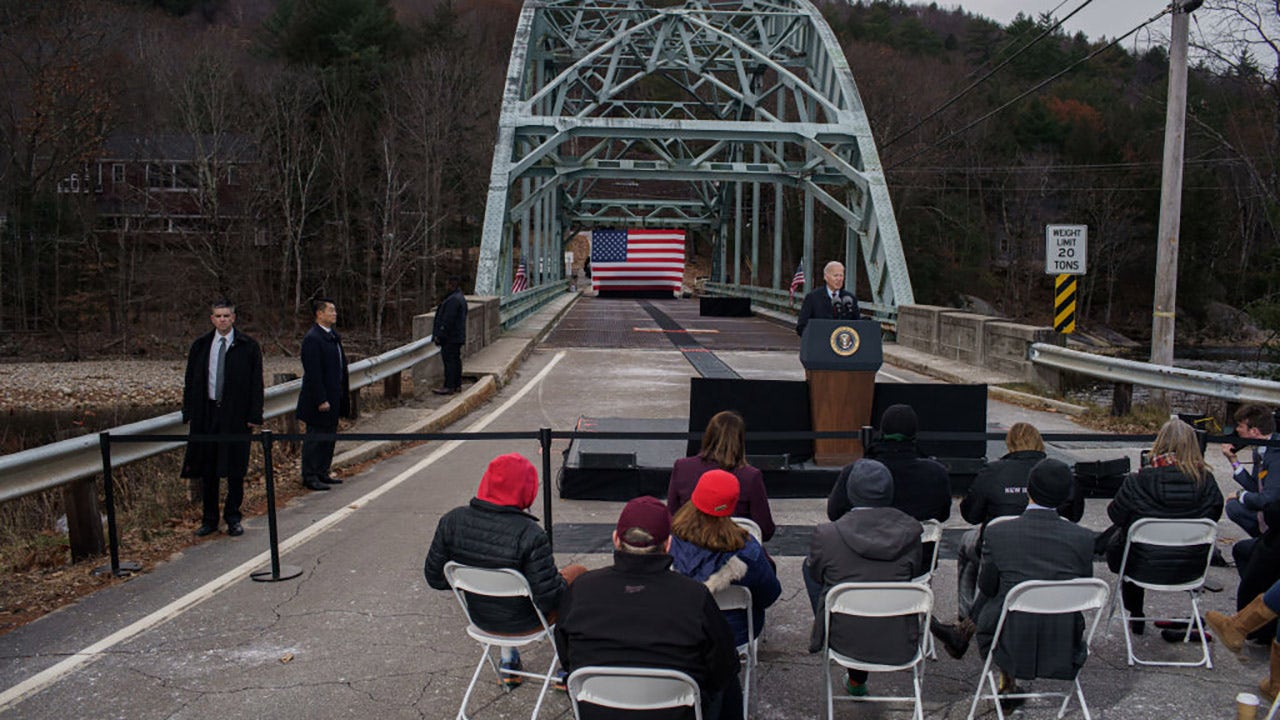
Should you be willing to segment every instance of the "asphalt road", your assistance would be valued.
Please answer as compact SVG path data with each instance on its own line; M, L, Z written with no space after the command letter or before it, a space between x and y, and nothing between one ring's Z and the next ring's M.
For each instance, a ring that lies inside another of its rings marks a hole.
M519 451L539 465L535 442L474 441L425 444L384 461L331 492L308 494L280 513L283 562L302 568L301 578L278 583L252 582L248 572L266 566L266 520L251 519L245 536L200 544L157 569L0 637L0 717L29 718L453 718L478 654L451 594L427 589L420 568L438 517L471 497L487 460L503 452ZM691 367L674 347L643 350L544 348L534 351L509 386L450 430L526 430L539 427L571 428L579 416L685 417ZM1268 667L1262 650L1252 650L1246 663L1214 646L1215 668L1129 668L1118 624L1101 629L1081 680L1095 717L1151 719L1231 717L1236 692L1252 689ZM810 718L819 715L820 664L805 651L811 615L799 578L800 557L783 555L777 563L785 593L769 613L753 705L755 718ZM923 693L929 718L965 718L981 664L974 651L961 662L945 657L927 663ZM725 351L716 354L743 378L801 379L804 375L791 351ZM487 679L473 698L473 717L526 717L536 691L527 686L508 694ZM1025 419L1047 432L1077 429L1068 417L990 402L989 423L996 430ZM554 499L555 523L612 525L621 504ZM782 500L773 509L780 525L811 525L823 519L822 500ZM954 561L946 561L933 579L939 617L954 616ZM1137 454L1138 449L1111 446L1051 448L1051 454L1071 461ZM1214 568L1211 573L1228 591L1204 596L1202 609L1232 610L1235 570ZM1187 659L1195 648L1166 644L1149 633L1138 648L1154 657ZM909 717L905 708L838 706L840 717ZM907 674L872 677L875 692L903 692L910 685ZM1149 611L1185 611L1185 595L1149 598ZM1084 524L1098 531L1105 527L1105 501L1090 501ZM556 694L543 707L542 718L570 717L568 701ZM557 562L604 566L608 555L560 555ZM886 366L880 381L922 381L916 374ZM545 663L550 657L545 648L525 653L526 667ZM1049 717L1057 706L1028 709L1027 717ZM1218 461L1220 483L1230 492L1224 465ZM1219 533L1236 538L1237 530L1223 522ZM552 460L558 465L564 441L557 441ZM957 510L948 528L964 527ZM1096 565L1097 576L1113 580L1103 565ZM988 456L1003 454L994 442ZM995 716L988 703L979 712Z

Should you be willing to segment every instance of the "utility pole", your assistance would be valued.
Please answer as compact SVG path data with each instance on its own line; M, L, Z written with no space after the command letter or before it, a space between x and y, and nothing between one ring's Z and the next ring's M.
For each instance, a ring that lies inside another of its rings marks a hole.
M1172 0L1172 31L1169 59L1169 76L1156 266L1150 363L1162 365L1173 365L1177 292L1178 249L1184 152L1189 16L1204 0ZM1153 390L1152 401L1167 407L1167 399L1163 390Z

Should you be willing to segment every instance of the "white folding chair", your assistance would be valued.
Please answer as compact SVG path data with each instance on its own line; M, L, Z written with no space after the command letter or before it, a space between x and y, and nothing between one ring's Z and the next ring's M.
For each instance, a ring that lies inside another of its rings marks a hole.
M834 697L831 670L833 662L842 668L874 672L912 671L913 694L909 696L840 696L839 700L857 702L913 702L915 720L924 719L921 690L925 653L925 639L929 634L929 619L932 611L933 595L928 585L911 582L876 582L835 584L826 594L824 618L823 677L827 718L834 718ZM842 615L866 618L889 618L916 615L919 625L919 639L914 657L902 664L888 665L864 661L831 649L830 644L833 616Z
M463 698L455 720L467 720L466 708L484 666L487 661L500 681L502 672L490 649L496 647L522 647L545 639L551 647L552 656L546 672L542 674L521 670L507 670L506 673L543 681L531 717L536 719L558 663L551 626L533 601L532 591L526 578L514 569L494 569L473 567L450 561L444 566L444 573L468 621L467 634L482 645L482 653ZM469 594L497 598L527 597L539 621L540 628L521 635L501 635L488 632L478 627L472 618L465 596Z
M1208 519L1168 519L1144 518L1133 523L1130 527L1112 599L1109 618L1114 618L1117 606L1121 609L1128 664L1187 667L1203 666L1212 669L1212 662L1209 647L1198 606L1198 596L1201 591L1209 568L1216 539L1217 523ZM1129 559L1134 543L1163 547L1205 546L1203 565L1197 577L1181 583L1163 584L1136 580L1130 576ZM1187 622L1187 629L1183 640L1189 639L1192 629L1199 631L1202 656L1196 662L1146 660L1138 658L1134 652L1130 621L1167 620ZM1123 607L1120 584L1126 580L1149 591L1172 592L1186 592L1190 598L1191 616L1184 618L1150 617L1131 617Z
M696 720L702 719L700 692L697 683L686 673L668 669L623 667L593 667L578 668L567 677L567 689L575 719L581 720L580 702L621 710L654 710L687 706L692 707Z
M762 535L762 530L755 521L748 518L736 517L732 517L733 522L739 526L745 529L762 545L764 541Z
M931 579L937 564L942 534L942 523L935 519L929 519L921 522L922 526L921 540L922 546L933 542L931 556L924 573L912 579L912 582L927 584L931 586ZM937 660L936 646L932 634L929 634L925 641L926 655L931 659Z
M1267 715L1265 716L1264 720L1272 720L1276 717L1278 709L1280 711L1280 694L1278 694L1271 704Z
M1062 719L1073 696L1073 692L1010 693L1000 696L995 672L992 667L994 654L1000 643L1007 618L1012 612L1042 615L1069 614L1094 610L1094 615L1084 638L1087 653L1107 601L1108 587L1105 581L1093 577L1059 581L1024 581L1013 587L1006 596L992 641L991 648L987 654L967 719L973 720L980 699L994 700L998 718L1004 720L1005 715L998 700L1003 699L1045 697L1063 697L1057 717ZM1078 697L1084 718L1092 720L1077 674L1073 680L1074 696ZM984 694L984 684L989 684L990 692Z
M743 715L745 720L748 716L751 694L751 683L752 671L757 665L758 640L754 633L753 607L751 593L747 587L736 585L731 585L727 588L713 595L721 611L740 610L745 611L747 627L747 642L737 648L743 668Z

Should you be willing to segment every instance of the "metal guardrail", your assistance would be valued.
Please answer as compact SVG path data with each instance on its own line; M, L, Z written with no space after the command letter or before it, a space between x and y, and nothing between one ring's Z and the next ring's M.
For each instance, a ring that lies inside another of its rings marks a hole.
M505 331L513 326L540 309L554 298L567 292L569 279L562 279L550 281L540 286L503 298L500 302L499 312L501 325Z
M1242 403L1257 403L1273 407L1280 406L1280 382L1186 369L1097 355L1036 342L1029 350L1029 360L1043 366L1116 382L1207 396Z
M786 290L723 283L705 282L702 289L705 294L713 296L748 297L754 305L759 305L769 310L794 316L798 314L803 297L798 293L793 296ZM881 322L896 327L897 313L896 308L872 302L859 300L859 306L864 315Z
M101 473L103 468L98 435L94 433L49 444L0 457L0 503L54 488ZM429 336L374 357L348 365L351 390L360 389L407 369L439 353ZM188 430L181 420L180 411L113 428L109 432L122 435L186 435ZM264 419L278 417L294 411L301 386L301 379L267 388L264 394ZM127 444L111 455L113 468L183 446L181 441Z

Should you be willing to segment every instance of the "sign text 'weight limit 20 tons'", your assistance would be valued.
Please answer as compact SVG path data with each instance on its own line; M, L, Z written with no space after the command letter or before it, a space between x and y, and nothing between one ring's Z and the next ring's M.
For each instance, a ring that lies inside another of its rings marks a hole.
M1087 225L1046 225L1046 250L1045 273L1053 275L1061 274L1080 275L1086 274L1087 242Z

